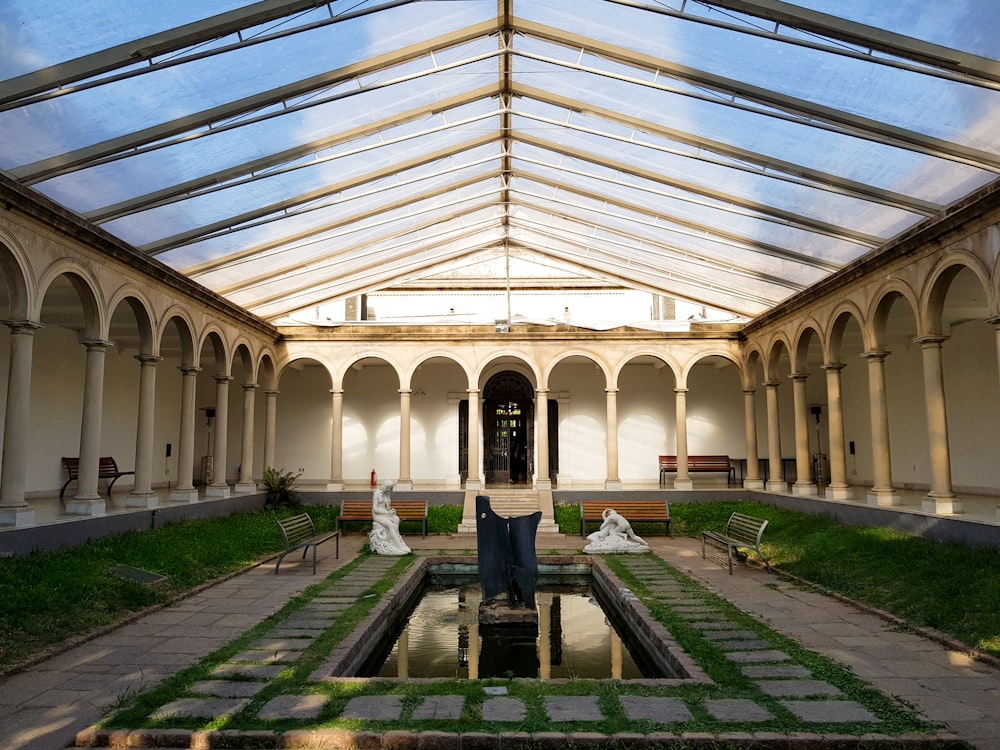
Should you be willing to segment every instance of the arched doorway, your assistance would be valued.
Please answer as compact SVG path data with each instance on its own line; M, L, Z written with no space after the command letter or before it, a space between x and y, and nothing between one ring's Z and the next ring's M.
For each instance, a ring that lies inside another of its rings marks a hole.
M503 371L492 376L487 382L483 390L484 471L487 486L530 486L533 473L534 423L534 389L526 377L514 371Z

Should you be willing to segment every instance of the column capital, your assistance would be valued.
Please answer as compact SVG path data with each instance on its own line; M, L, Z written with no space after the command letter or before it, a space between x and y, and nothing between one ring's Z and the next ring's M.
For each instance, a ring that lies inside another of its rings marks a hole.
M81 339L80 342L88 351L92 351L105 350L114 346L114 342L108 340L98 339Z
M230 375L214 375L213 378L217 384L230 383L234 378Z
M618 393L620 389L616 388L606 388L604 389L606 393L606 394L613 395Z
M244 391L251 391L255 390L259 387L257 383L242 383L242 387Z
M536 396L539 395L546 395L546 397L549 392L549 388L536 388L535 390Z
M1000 316L995 316L985 320L986 323L991 325L1000 330Z
M140 354L133 357L143 366L150 365L155 365L162 361L163 357L155 355Z
M950 338L950 336L944 335L927 335L913 339L914 343L918 344L923 348L940 348L942 344Z
M411 388L401 388L397 390L399 394L408 396L412 395L412 391L413 392Z
M277 396L280 392L279 390L275 389L265 389L263 393L267 396Z
M202 368L196 366L190 365L180 365L177 369L185 376L191 376L201 372Z
M34 331L45 327L42 323L29 320L19 320L9 319L2 322L9 328L13 334L33 334Z
M674 394L686 394L689 390L688 388L684 387L678 387L673 389Z
M794 382L802 382L806 381L809 377L809 373L797 372L799 373L791 373L788 378Z
M746 388L742 389L742 392L746 395L755 395L757 391L757 389L752 387L750 388Z
M888 350L877 350L873 351L863 352L860 356L870 362L884 362L885 358L892 353Z
M466 392L470 395L478 395L481 393L481 389L477 388L469 388L471 389L466 389Z
M775 380L764 381L763 385L768 389L777 389L781 384L782 382Z
M821 369L828 371L841 371L846 367L846 363L836 362L832 362L830 363L825 363L821 365Z

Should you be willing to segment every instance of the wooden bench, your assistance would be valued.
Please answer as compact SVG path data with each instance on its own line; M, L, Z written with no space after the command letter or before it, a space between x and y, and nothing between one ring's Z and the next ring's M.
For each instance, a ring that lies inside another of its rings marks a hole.
M768 524L767 520L735 512L730 517L724 534L712 531L702 531L702 544L703 560L706 556L706 542L721 548L725 546L730 576L733 572L733 558L739 556L738 548L752 549L760 556L765 565L767 572L771 571L768 560L760 548L761 537Z
M735 483L735 469L728 455L689 455L687 461L688 473L715 472L725 472L727 476L727 483ZM678 461L676 455L660 455L659 460L659 482L662 487L665 482L665 474L678 471Z
M395 511L401 522L417 522L421 523L423 537L427 536L427 512L428 504L427 500L407 499L391 499L391 506ZM372 522L372 500L362 500L342 499L340 513L337 520L337 528L341 529L343 522Z
M134 475L134 471L120 471L114 458L110 456L99 457L98 479L112 479L106 490L110 498L113 485L121 476ZM68 473L69 477L62 487L59 496L61 500L66 489L71 482L78 479L79 471L79 457L62 457L62 462Z
M284 538L285 550L278 558L275 569L275 575L279 572L280 565L285 556L298 549L303 549L302 557L303 561L310 547L313 551L313 574L316 574L317 556L317 549L318 545L331 539L336 539L336 550L335 555L339 560L339 530L320 534L316 534L314 523L307 512L278 521L277 522Z
M642 522L665 523L665 534L670 534L670 515L667 501L631 500L607 499L609 500L580 500L580 524L581 536L586 537L586 523L595 522L599 524L603 522L603 511L607 508L612 508L620 515L631 523Z

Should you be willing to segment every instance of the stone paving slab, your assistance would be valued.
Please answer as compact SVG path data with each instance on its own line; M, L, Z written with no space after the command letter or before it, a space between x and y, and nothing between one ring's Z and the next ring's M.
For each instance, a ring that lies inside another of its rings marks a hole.
M232 662L249 662L267 664L272 664L293 663L301 656L301 651L279 651L257 650L246 650L234 656L229 660Z
M686 722L692 719L690 711L682 699L665 697L625 696L620 696L619 700L629 720L646 720L658 723Z
M448 695L426 696L421 703L413 711L412 718L418 720L451 719L460 719L464 703L464 696Z
M788 697L793 698L813 696L838 696L843 695L842 691L834 685L817 680L804 679L802 680L760 680L755 684L765 693L773 697Z
M725 630L721 629L712 629L708 630L702 634L705 639L712 640L722 641L729 640L751 640L759 638L758 634L749 630Z
M193 684L190 688L190 692L226 698L247 698L252 697L268 686L266 682L261 682L241 680L237 681L227 680L204 680Z
M733 662L742 663L769 662L776 662L787 661L791 658L787 653L777 650L760 650L756 651L734 651L725 653L726 658Z
M856 702L852 701L830 700L785 700L780 703L802 720L811 723L831 723L882 722L879 718Z
M770 641L762 640L744 640L731 640L717 641L713 643L717 648L728 652L746 650L759 650L770 649L774 646Z
M392 720L398 720L402 713L402 697L395 695L373 695L369 696L358 696L350 699L340 715L340 719Z
M290 719L313 719L318 717L327 702L327 697L322 695L310 694L308 695L284 695L275 697L266 703L257 714L259 718L267 720Z
M248 677L253 679L266 680L274 679L283 671L288 667L286 665L278 664L265 665L259 664L243 664L225 663L211 671L211 675L218 677Z
M151 715L151 719L158 720L173 718L197 718L202 719L232 716L245 708L250 702L246 699L212 699L184 698L169 703L162 706Z
M770 711L749 699L709 699L704 701L704 707L712 717L720 721L731 722L763 722L774 718Z
M301 638L267 638L256 641L250 644L248 648L253 651L301 651L307 649L314 643L316 639L312 637L303 637Z
M520 722L526 717L526 708L524 702L520 699L508 697L492 697L485 700L482 705L482 717L484 721L511 722Z
M549 720L556 722L601 721L605 719L600 709L597 696L545 696L544 701Z
M807 668L800 665L764 664L751 664L742 667L741 671L744 676L754 679L765 678L807 678L811 676L811 672Z

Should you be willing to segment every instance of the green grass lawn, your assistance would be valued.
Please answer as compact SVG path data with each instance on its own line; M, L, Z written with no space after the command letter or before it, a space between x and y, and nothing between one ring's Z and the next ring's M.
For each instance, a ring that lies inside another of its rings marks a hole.
M43 553L0 561L0 672L4 672L65 642L115 623L147 607L167 602L188 590L239 570L281 550L282 544L275 520L299 511L284 509L233 515L224 519L188 522L93 541L72 550ZM675 535L697 536L703 529L723 529L730 513L735 510L770 519L763 545L772 563L781 570L903 618L909 625L935 628L970 646L1000 658L1000 557L995 550L976 549L957 544L934 542L886 530L847 527L827 519L755 503L674 504L671 509ZM112 576L107 569L120 563L167 576L166 583L152 588ZM431 534L454 531L461 517L461 507L431 507L428 526ZM579 535L578 506L556 505L556 519L566 534ZM338 508L329 506L309 506L318 531L333 529ZM641 523L635 531L645 533Z

